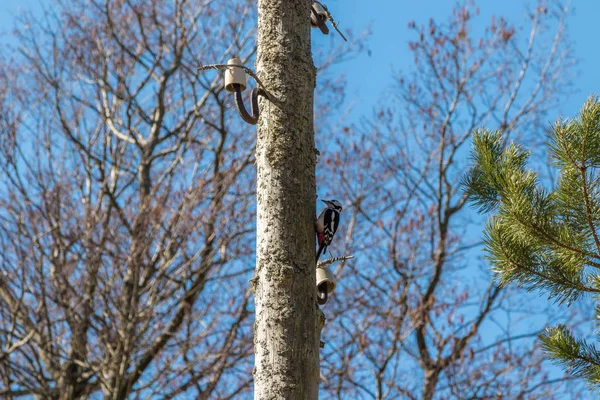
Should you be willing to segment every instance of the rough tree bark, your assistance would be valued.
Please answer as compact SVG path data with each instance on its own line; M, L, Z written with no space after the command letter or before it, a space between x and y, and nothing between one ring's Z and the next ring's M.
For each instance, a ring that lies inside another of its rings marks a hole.
M312 60L310 36L310 0L259 0L257 72L269 91L276 99L276 103L262 99L260 106L261 115L258 125L256 149L257 179L257 249L255 294L256 310L255 335L255 399L316 399L318 395L319 363L318 338L316 330L315 243L313 223L315 212L315 155L313 121L313 101L316 71Z

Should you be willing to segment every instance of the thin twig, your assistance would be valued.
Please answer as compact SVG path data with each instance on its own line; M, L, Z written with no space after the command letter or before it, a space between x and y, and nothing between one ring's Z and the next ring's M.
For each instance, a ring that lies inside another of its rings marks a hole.
M352 255L348 256L345 256L335 257L324 260L317 263L317 268L321 268L327 265L340 261L345 261L351 259L355 257Z

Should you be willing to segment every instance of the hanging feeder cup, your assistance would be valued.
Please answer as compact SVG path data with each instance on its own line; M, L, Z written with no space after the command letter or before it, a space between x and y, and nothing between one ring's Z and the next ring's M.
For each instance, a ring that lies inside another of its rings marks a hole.
M231 65L242 65L242 61L237 57L233 57L235 58L230 59L227 64L230 65L225 72L225 89L229 92L235 92L238 87L240 91L245 91L247 86L246 81L246 73L243 68Z
M259 116L258 103L258 95L265 95L263 90L258 88L254 88L251 93L251 105L250 112L247 111L243 102L242 92L246 90L247 85L246 80L246 72L241 66L242 62L238 57L234 57L227 62L228 67L225 72L225 84L224 86L226 90L235 94L235 103L239 114L244 121L252 125L256 125Z
M334 291L337 284L334 276L332 272L326 267L318 267L316 270L316 281L318 294L317 297L317 303L322 305L326 303L328 298L328 294Z
M320 29L322 33L326 35L329 33L329 29L326 25L326 23L329 18L329 14L322 5L318 2L313 2L311 8L311 25Z

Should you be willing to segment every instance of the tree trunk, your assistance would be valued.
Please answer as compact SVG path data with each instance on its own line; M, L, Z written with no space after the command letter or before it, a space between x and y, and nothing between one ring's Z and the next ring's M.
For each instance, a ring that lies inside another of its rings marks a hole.
M276 98L276 104L262 98L260 105L260 119L258 125L256 149L257 179L257 249L255 299L256 305L255 340L255 369L254 373L255 399L316 399L318 395L319 363L319 340L316 329L315 248L314 218L315 212L315 155L313 121L313 101L316 71L312 60L310 38L310 0L259 0L257 73L271 95Z
M441 371L438 367L431 369L427 369L425 372L424 382L422 392L422 400L432 400L436 391L436 387L438 382Z

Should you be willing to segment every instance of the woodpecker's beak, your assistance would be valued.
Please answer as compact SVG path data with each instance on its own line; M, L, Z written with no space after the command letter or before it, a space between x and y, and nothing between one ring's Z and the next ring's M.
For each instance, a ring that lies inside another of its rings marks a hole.
M321 201L329 206L331 205L330 201L326 200L321 200Z

